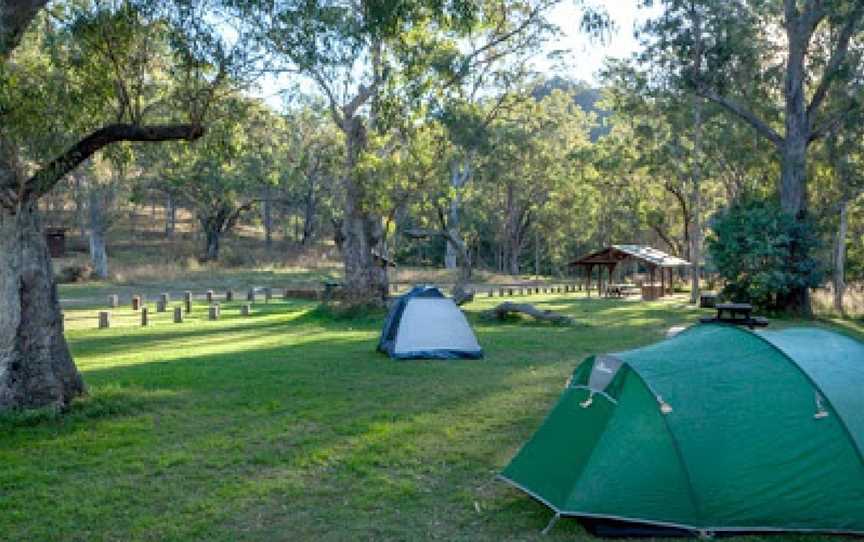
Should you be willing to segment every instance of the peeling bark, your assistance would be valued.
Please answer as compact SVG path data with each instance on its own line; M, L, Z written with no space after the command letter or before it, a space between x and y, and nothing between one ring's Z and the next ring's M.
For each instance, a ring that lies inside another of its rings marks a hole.
M63 333L62 317L49 254L35 201L29 201L12 210L0 208L0 252L3 256L3 263L0 267L0 411L9 409L51 406L61 408L67 406L74 397L84 392L84 385L71 357Z
M350 303L361 304L372 302L383 302L388 293L387 268L376 261L374 250L378 248L383 235L383 230L380 219L366 211L363 206L365 195L361 180L355 178L359 158L366 145L366 132L361 117L352 117L344 120L342 126L346 136L346 173L342 180L345 192L342 227L343 240L341 248L345 270L345 284L346 298Z

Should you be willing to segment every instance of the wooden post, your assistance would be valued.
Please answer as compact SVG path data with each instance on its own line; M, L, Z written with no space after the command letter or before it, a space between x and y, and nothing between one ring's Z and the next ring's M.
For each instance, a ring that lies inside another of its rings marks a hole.
M137 311L141 309L141 297L137 295L132 297L132 309L133 311Z
M193 295L191 291L186 291L184 294L184 299L185 311L187 314L191 313L192 307L192 299Z
M650 284L651 298L654 299L656 294L655 279L655 268L653 265L650 269L649 273L650 281L649 279Z
M207 290L206 295L206 299L208 304L212 304L213 302L214 294L213 290Z
M247 295L247 301L254 303L255 301L255 291L254 287L248 290Z
M587 295L589 298L591 295L591 286L593 266L589 264L587 267L586 283L586 287Z
M272 288L267 286L264 290L265 299L265 303L269 303L273 296L272 295Z
M149 325L148 309L146 306L142 307L141 308L141 327L145 327Z
M110 328L110 321L111 313L107 311L100 311L98 314L98 325L99 329L106 329Z
M661 267L660 270L661 287L660 288L660 297L664 297L666 294L666 276L665 269Z
M208 312L208 316L209 320L213 321L218 320L220 313L220 308L218 304L214 304L209 306Z
M508 296L512 296L514 295L514 291L513 288L508 288Z
M241 305L241 316L247 317L251 315L252 307L252 305L248 303Z
M119 305L119 297L117 294L113 294L108 296L108 304L110 308L117 308Z
M232 289L228 289L226 292L226 296L225 298L226 302L233 302L234 298L234 293Z
M488 292L488 297L494 297L494 289L490 288Z
M182 323L183 321L183 311L182 307L178 306L174 307L173 316L173 322L176 323Z
M161 299L158 299L156 303L156 312L159 313L166 312L167 308L167 306L165 302Z
M168 293L162 293L160 296L160 298L167 306L170 302L170 294Z

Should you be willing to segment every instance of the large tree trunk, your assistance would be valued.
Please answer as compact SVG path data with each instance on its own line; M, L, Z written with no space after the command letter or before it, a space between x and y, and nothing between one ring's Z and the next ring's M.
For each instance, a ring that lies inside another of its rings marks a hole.
M360 118L353 117L346 120L343 129L346 135L346 174L343 179L343 185L345 192L342 229L343 235L342 252L345 271L345 289L348 302L352 304L381 303L388 293L388 279L385 266L380 265L374 256L373 249L377 248L383 234L380 219L372 215L363 208L364 191L360 180L356 178L356 168L358 159L366 144L365 128Z
M220 241L220 234L218 230L211 230L206 233L207 246L206 247L206 257L207 261L217 261L219 257Z
M375 219L367 216L350 203L346 203L345 216L343 223L344 242L342 248L342 252L345 269L345 288L350 302L355 303L380 302L387 294L388 285L386 269L378 263L373 255L372 248L377 245L378 230L380 226Z
M785 138L780 146L781 164L781 174L779 190L781 207L787 213L799 220L805 219L807 208L806 184L807 180L807 153L811 132L804 87L805 77L804 61L809 37L804 34L798 24L788 24L787 32L789 48L784 88L785 102ZM782 298L782 306L788 311L808 316L812 314L809 289L805 287L798 287ZM806 258L808 254L799 254L797 258ZM793 247L793 250L801 251L801 247Z
M221 225L211 218L210 220L201 220L202 229L205 236L205 261L218 261L220 246L220 242L222 231Z
M448 230L451 235L455 236L459 236L459 231L461 194L457 191L450 203L448 222ZM445 243L445 267L448 269L456 269L458 265L458 248L451 242L448 239Z
M515 276L520 275L520 264L519 260L520 258L522 245L521 240L514 236L510 238L509 263L509 274Z
M839 211L839 222L835 242L835 250L833 278L833 291L834 295L833 304L836 311L841 314L845 313L843 304L843 300L846 288L845 277L846 242L848 223L848 201L844 199L840 202Z
M109 271L106 244L107 223L105 206L107 202L103 191L108 189L92 185L89 190L89 237L90 259L96 276L104 280L108 278Z
M455 192L450 204L447 228L452 238L461 238L460 229L461 220L462 190L470 179L472 172L470 158L466 158L463 163L451 165L451 172L450 183ZM460 248L448 240L445 244L445 267L448 269L456 269L458 265L458 261Z
M809 35L805 33L797 22L787 21L788 54L784 86L785 108L785 138L780 146L781 162L781 176L779 190L782 208L792 216L800 217L806 206L806 160L811 128L808 116L804 86L805 80L805 58Z
M0 267L0 411L10 409L49 406L64 407L76 396L84 392L84 385L71 357L63 333L63 322L50 259L35 200L19 206L16 213L0 206L0 251L3 261Z

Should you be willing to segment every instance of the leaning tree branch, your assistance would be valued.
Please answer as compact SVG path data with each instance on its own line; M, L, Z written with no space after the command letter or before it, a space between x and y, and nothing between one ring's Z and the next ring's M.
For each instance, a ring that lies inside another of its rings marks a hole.
M203 125L196 124L148 125L120 124L111 124L93 132L46 165L25 182L23 189L23 198L38 198L50 191L63 177L99 150L113 143L120 142L154 142L178 140L193 141L201 137L204 133Z
M754 128L762 135L768 139L778 147L784 143L784 138L749 110L740 104L707 88L703 85L697 85L697 94L705 98L714 102L735 115L749 124Z

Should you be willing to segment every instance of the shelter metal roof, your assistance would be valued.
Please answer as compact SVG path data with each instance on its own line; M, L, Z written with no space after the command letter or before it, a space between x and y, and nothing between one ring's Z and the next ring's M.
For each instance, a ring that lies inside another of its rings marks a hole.
M636 259L657 267L668 268L691 266L690 262L663 252L650 246L630 244L622 244L620 245L613 245L587 255L571 262L570 266L581 265L605 265L614 264L631 258Z

